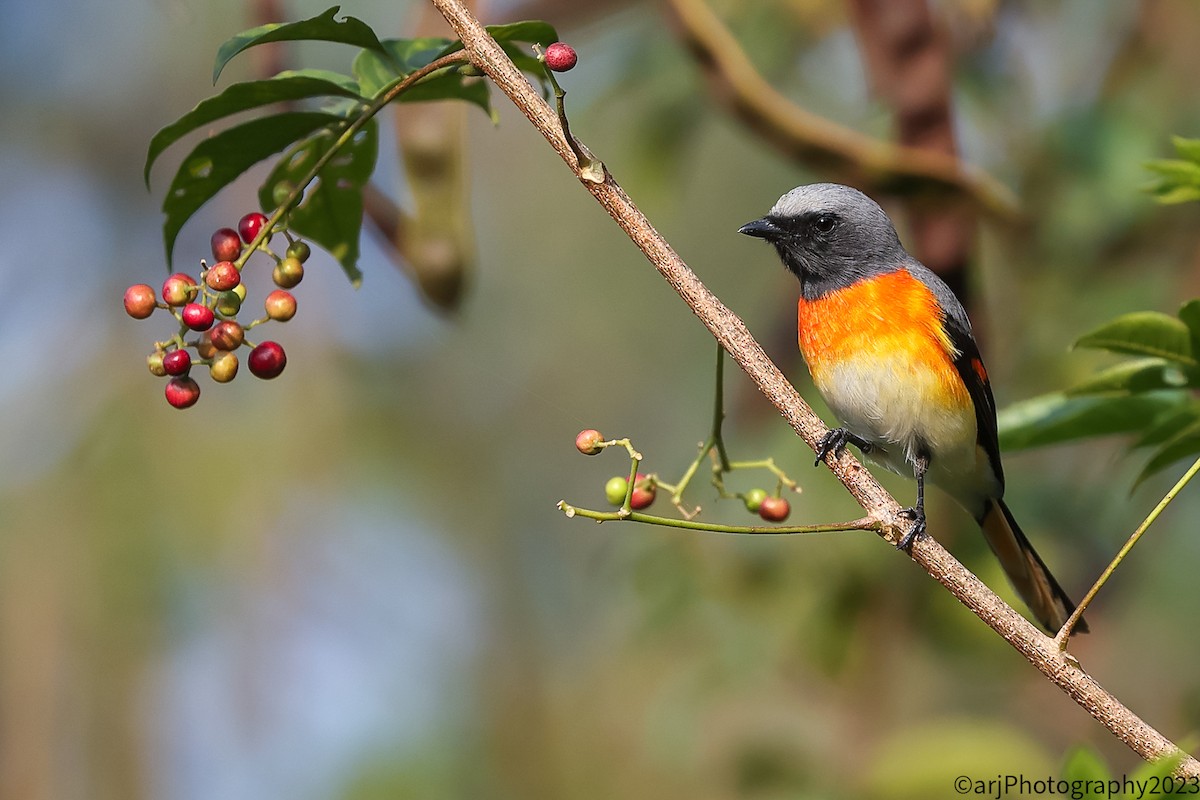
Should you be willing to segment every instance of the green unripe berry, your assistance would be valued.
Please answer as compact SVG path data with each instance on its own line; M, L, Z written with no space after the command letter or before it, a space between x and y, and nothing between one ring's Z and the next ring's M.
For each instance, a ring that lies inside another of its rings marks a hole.
M294 257L289 257L282 260L274 269L272 275L273 280L280 288L289 289L300 283L304 275L304 268L300 260Z
M210 375L214 381L221 383L225 383L233 380L237 373L239 366L239 362L236 355L231 352L221 352L215 355L210 366Z
M231 317L236 316L240 310L243 298L234 290L229 290L221 293L218 297L215 308L222 316Z
M628 488L628 482L627 478L619 476L614 476L608 480L605 486L605 493L606 499L612 506L620 506L624 503Z
M277 207L282 205L289 200L292 193L296 188L294 184L287 180L276 183L272 190L272 195L273 205Z
M757 513L763 502L768 495L764 489L756 488L748 491L742 495L746 510L752 513Z
M287 258L294 258L302 263L306 261L312 253L310 247L305 241L297 241L290 244L286 251Z

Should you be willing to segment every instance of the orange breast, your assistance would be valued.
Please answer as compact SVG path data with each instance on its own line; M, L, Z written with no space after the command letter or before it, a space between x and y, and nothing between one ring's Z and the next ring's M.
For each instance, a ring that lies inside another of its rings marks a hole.
M880 371L894 371L896 380L903 381L906 371L921 370L925 379L933 378L943 402L969 403L966 389L953 366L954 348L943 327L943 315L938 301L929 289L906 270L899 269L894 272L861 281L813 301L800 300L798 308L799 346L818 387L824 395L834 369L849 363L868 364L874 361Z

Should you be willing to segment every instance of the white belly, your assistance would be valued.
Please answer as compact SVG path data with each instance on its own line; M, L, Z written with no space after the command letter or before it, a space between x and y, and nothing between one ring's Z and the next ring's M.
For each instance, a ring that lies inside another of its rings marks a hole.
M973 514L982 513L981 498L996 495L999 487L985 453L977 445L976 419L973 406L955 399L931 371L912 365L885 365L874 359L860 358L839 365L823 374L818 388L831 410L848 430L871 443L874 448L867 458L899 474L910 476L914 474L912 464L919 453L927 454L930 460L927 479L952 495Z

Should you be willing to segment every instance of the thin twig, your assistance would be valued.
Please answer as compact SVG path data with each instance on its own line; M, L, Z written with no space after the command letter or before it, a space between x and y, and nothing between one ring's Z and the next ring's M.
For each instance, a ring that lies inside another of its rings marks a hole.
M645 514L634 510L625 515L621 511L603 512L577 507L560 500L557 507L569 517L577 516L601 522L633 522L700 531L741 535L790 535L858 531L880 531L881 522L868 516L847 522L784 526L733 526Z
M1088 606L1142 536L1180 492L1200 471L1200 459L1197 459L1193 464L1160 501L1129 538L1108 566L1096 581L1078 605L1076 609L1063 625L1054 639L1060 650L1065 650L1072 632Z
M1081 669L1077 661L1057 648L1053 639L1041 633L942 548L932 537L922 537L912 546L911 555L914 560L1107 729L1145 759L1152 760L1182 752L1174 743L1147 724ZM590 191L805 442L815 450L827 428L764 353L741 320L719 301L684 263L609 174L603 183L580 181ZM460 0L431 0L453 27L474 64L486 73L523 113L579 177L576 160L562 134L554 112ZM843 452L840 457L827 459L832 471L873 519L880 521L881 535L894 545L912 524L901 513L901 507L850 454ZM1185 754L1175 774L1200 777L1200 763Z

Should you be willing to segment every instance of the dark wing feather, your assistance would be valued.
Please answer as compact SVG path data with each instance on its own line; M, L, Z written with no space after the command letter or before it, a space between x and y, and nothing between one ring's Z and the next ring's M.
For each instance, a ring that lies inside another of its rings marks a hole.
M985 451L1002 489L1004 485L1004 478L998 439L996 406L988 377L974 339L969 330L950 323L948 317L946 328L952 342L958 353L953 362L973 402L976 416L978 443Z
M987 454L989 461L1002 490L1004 485L1004 478L998 439L996 406L988 377L971 329L970 322L961 303L945 283L933 272L916 261L907 267L928 285L935 295L945 314L944 329L950 340L955 352L953 363L973 402L976 417L978 442Z

